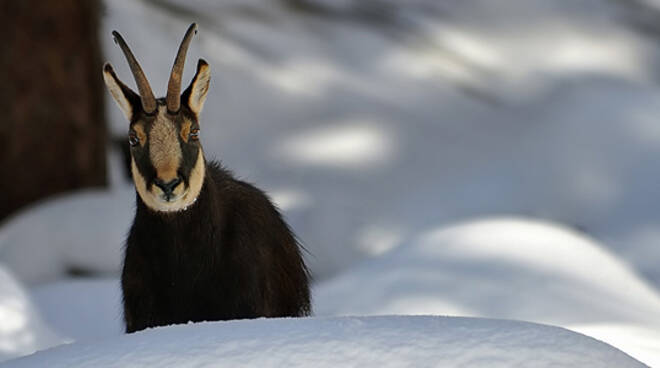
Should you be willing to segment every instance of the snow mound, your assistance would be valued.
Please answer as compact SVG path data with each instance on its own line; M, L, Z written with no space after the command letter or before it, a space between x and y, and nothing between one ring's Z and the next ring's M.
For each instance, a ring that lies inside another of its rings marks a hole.
M314 310L317 315L431 314L529 320L569 328L610 343L647 364L660 365L660 303L656 292L623 264L608 253L603 246L572 230L553 224L517 218L494 218L430 230L410 242L330 280L316 284L314 288ZM32 288L33 297L46 320L58 334L80 341L105 338L116 338L122 331L119 281L113 280L62 281Z
M64 340L55 335L44 323L32 305L29 298L15 279L0 264L0 361L10 359L63 343Z
M83 191L73 194L60 196L26 209L11 218L0 227L0 259L22 282L30 284L52 281L62 277L69 270L91 271L99 273L117 273L120 268L125 238L133 216L134 190L127 188L110 191L98 190Z
M77 343L42 352L6 363L3 367L149 367L176 366L215 367L219 366L282 367L330 367L343 366L366 367L433 366L452 367L466 366L477 367L502 367L523 366L548 367L563 366L596 367L612 366L621 367L643 367L644 365L605 343L561 328L514 321L424 316L386 316L388 317L277 319L263 319L182 325L153 329L97 343Z
M598 339L614 346L624 351L628 354L645 363L653 367L660 367L660 330L655 326L643 326L631 324L612 324L605 323L601 324L577 325L570 326L570 329Z
M44 319L57 334L77 341L97 339L120 335L124 332L121 298L121 288L118 279L75 279L71 280L63 280L48 284L40 285L31 289L32 298Z
M660 329L660 298L655 290L596 242L569 229L547 223L515 218L497 218L466 223L428 231L409 243L316 286L314 290L315 312L319 315L439 314L526 320L572 328L613 343L623 350L648 363L660 363L659 333L653 331Z
M608 321L632 321L643 323L653 321L660 327L660 299L655 290L596 242L575 232L557 225L522 219L500 218L472 222L426 232L410 243L318 285L315 289L315 312L320 315L355 314L451 314L532 320L555 324L563 324Z

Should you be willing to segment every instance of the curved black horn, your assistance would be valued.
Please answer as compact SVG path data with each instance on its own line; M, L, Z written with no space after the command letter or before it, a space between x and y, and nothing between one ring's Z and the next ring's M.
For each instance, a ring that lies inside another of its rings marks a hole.
M197 32L197 27L196 23L192 23L189 27L180 45L172 68L171 75L169 80L166 98L167 108L169 112L174 113L179 112L180 104L181 80L188 48L193 35Z
M146 113L153 113L156 109L156 100L146 77L142 69L128 46L122 37L117 31L113 31L112 33L114 40L121 48L127 60L135 80L141 99L142 107Z

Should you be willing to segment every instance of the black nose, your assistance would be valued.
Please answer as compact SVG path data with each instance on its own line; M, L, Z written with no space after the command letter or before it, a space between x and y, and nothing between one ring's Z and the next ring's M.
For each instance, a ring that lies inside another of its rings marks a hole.
M164 193L166 195L169 197L171 196L175 187L182 181L180 177L178 177L166 183L158 178L155 179L154 184L158 186Z

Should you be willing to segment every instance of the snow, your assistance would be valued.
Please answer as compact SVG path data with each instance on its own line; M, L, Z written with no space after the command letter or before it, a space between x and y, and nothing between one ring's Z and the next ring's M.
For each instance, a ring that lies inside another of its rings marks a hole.
M555 225L517 218L498 218L465 223L427 231L410 243L329 280L316 285L314 297L317 315L356 314L447 314L515 318L550 323L570 324L578 322L619 321L653 322L660 328L660 297L656 290L600 245L585 236ZM444 305L452 307L437 308Z
M307 259L317 281L328 278L355 264L404 243L426 229L476 217L509 214L525 215L566 224L585 230L659 286L660 275L655 264L660 215L650 199L660 197L655 163L660 150L660 131L655 124L660 98L654 77L660 54L650 35L639 30L648 9L601 0L508 1L503 3L473 0L458 2L388 2L383 24L359 20L369 8L351 0L311 2L331 10L329 18L298 12L282 2L246 1L147 1L109 0L100 36L106 55L124 80L133 83L123 56L110 37L111 30L119 29L135 50L157 94L163 94L177 44L189 21L198 20L200 31L191 47L184 80L192 78L194 59L204 56L211 65L213 77L209 100L202 117L202 139L208 158L219 158L240 176L286 202L285 215L311 254ZM24 283L43 282L69 268L81 266L91 271L118 274L122 240L131 217L132 195L128 189L123 197L101 193L63 209L73 211L105 196L109 209L84 218L84 228L101 230L94 249L100 256L89 255L89 235L52 240L53 262L29 269L24 264L50 231L25 240L26 226L9 223L0 232L0 257ZM126 121L107 94L109 120L114 134L126 134ZM33 220L75 232L65 217L50 221L45 217ZM113 191L124 190L125 185L113 185ZM14 235L3 241L3 231Z
M89 278L60 281L38 286L31 289L32 299L43 318L59 335L75 341L97 340L111 336L118 336L124 332L120 286L117 279L93 279Z
M160 366L231 367L241 366L260 367L399 367L403 366L482 367L503 367L524 366L545 367L568 366L591 367L643 367L644 365L610 346L591 338L561 328L514 321L428 316L389 316L385 317L362 317L250 320L182 325L153 329L100 342L74 344L60 347L10 362L2 366L17 368L22 367L156 367Z
M107 56L124 80L131 77L121 53L108 36L113 28L121 31L133 46L157 93L163 94L176 46L188 22L198 21L200 32L191 48L189 61L203 56L210 64L213 74L208 103L202 117L202 140L208 157L221 159L240 176L271 192L294 193L295 198L310 198L285 214L313 256L307 259L317 279L326 279L358 262L400 245L427 228L481 216L515 214L547 219L583 229L660 285L660 274L655 264L660 218L652 199L660 197L656 164L660 149L660 136L655 117L660 115L660 90L655 83L660 53L651 33L640 30L650 12L640 4L599 0L424 1L379 1L375 10L359 1L310 1L322 8L321 15L294 9L285 2L246 1L110 1L101 36ZM114 133L124 133L127 125L117 109L109 110ZM192 77L193 68L187 68L184 81Z
M553 224L517 218L492 218L426 231L413 241L317 285L314 289L315 313L320 316L330 315L438 314L526 320L566 327L608 342L652 366L660 366L660 294L642 278L598 243L584 235Z
M112 190L88 190L73 194L60 196L43 202L38 206L24 210L3 224L0 234L0 259L22 282L36 284L54 280L62 277L71 269L116 274L120 267L123 254L122 247L133 215L134 189Z
M11 273L23 283L33 285L50 282L67 277L71 270L117 276L122 262L124 241L134 214L135 190L121 178L121 166L118 155L113 154L109 156L108 175L111 182L112 190L98 189L90 189L59 195L23 209L0 224L0 260Z
M597 242L572 230L553 224L526 219L509 217L486 219L425 231L415 240L359 265L331 279L317 283L313 287L314 312L316 316L395 315L450 315L525 320L565 327L588 335L611 344L650 366L660 366L660 297L656 290ZM33 288L33 296L45 319L58 334L81 342L116 338L122 331L119 284L116 279L57 282Z
M314 275L314 307L319 319L242 321L170 327L123 337L118 281L123 243L133 214L134 190L119 174L117 159L111 155L111 189L72 193L38 203L0 224L0 328L0 361L68 341L77 342L9 364L35 364L52 358L65 364L124 361L137 365L183 359L223 358L229 366L247 362L277 364L268 357L312 359L313 363L377 359L373 351L398 352L383 337L398 339L419 357L413 366L447 358L447 364L493 365L531 356L531 346L547 353L547 362L583 367L583 357L600 366L626 366L603 358L622 355L604 344L561 329L510 321L437 317L332 317L340 315L447 315L523 320L567 328L597 338L652 366L660 366L660 270L657 266L660 222L657 158L660 154L658 67L660 63L657 22L658 1L558 0L367 1L361 0L309 0L316 10L294 8L286 1L108 0L100 37L106 55L122 79L132 86L131 73L109 33L115 28L125 36L144 68L156 94L163 95L178 41L189 22L198 21L200 32L191 45L184 81L191 80L195 58L203 57L212 65L212 83L202 120L202 140L208 158L219 158L241 177L268 191L308 250L307 261ZM125 135L127 123L107 96L111 132ZM70 279L70 270L89 272L96 278ZM507 333L516 336L502 349ZM421 339L416 328L434 338ZM431 346L414 345L414 338ZM289 350L304 345L307 351Z
M11 274L5 270L4 266L0 263L0 361L9 359L33 353L33 352L63 343L67 341L56 335L42 319L31 302L29 296Z
M594 337L602 341L624 350L630 355L652 367L657 367L660 363L660 330L654 326L645 326L629 324L600 323L602 324L576 325L570 326L572 330Z

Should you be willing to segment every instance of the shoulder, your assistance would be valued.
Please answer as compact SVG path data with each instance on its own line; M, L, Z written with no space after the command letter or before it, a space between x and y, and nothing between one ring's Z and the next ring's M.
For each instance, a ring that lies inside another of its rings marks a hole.
M267 199L267 195L261 190L254 185L246 181L239 179L229 170L216 161L209 161L207 164L207 174L215 186L219 188L223 191L229 191L237 195L245 195L253 197L262 197Z
M206 161L206 177L216 184L223 184L227 181L233 180L233 175L230 171L223 167L221 163L216 161Z
M214 185L217 189L220 197L232 210L253 217L257 214L257 217L280 217L279 211L265 192L253 184L237 178L233 173L225 168L219 163L215 161L211 161L207 163L207 172Z

